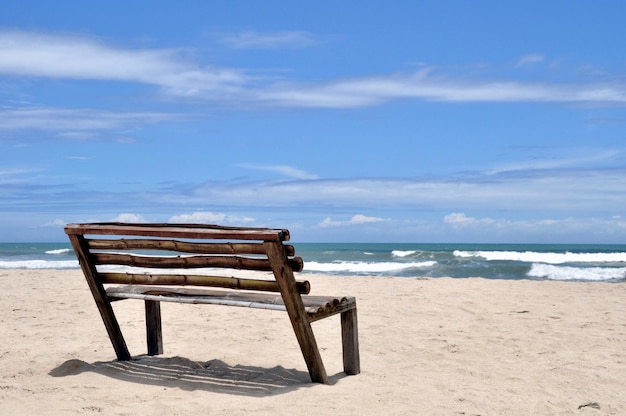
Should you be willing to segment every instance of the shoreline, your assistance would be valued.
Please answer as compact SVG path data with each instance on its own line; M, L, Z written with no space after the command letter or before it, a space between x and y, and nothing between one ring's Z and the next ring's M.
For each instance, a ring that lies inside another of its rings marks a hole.
M376 414L410 414L585 415L623 414L626 410L623 382L626 378L626 286L614 283L484 279L480 278L426 278L299 275L312 283L311 294L352 295L357 297L362 374L355 376L342 375L339 320L327 319L312 324L332 386L311 384L286 314L232 307L168 304L163 306L164 356L134 360L131 367L118 364L81 270L0 270L0 286L5 295L0 302L0 330L5 336L0 349L4 370L0 388L0 414L33 414L66 415L93 413L114 414L257 414L264 415L333 413L351 415ZM131 353L137 358L145 353L142 301L124 301L114 304Z

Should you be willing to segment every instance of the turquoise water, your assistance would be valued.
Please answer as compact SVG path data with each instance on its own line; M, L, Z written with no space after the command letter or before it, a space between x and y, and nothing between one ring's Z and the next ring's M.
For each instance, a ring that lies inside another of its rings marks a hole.
M303 258L305 263L304 273L316 273L346 275L414 277L481 277L493 279L519 279L626 282L626 245L607 245L457 244L382 244L294 243L297 254ZM69 243L0 243L0 269L70 269L79 267Z
M465 244L297 244L298 254L305 259L305 272L365 275L381 275L407 277L481 277L495 279L519 279L593 281L626 281L626 245L561 245Z

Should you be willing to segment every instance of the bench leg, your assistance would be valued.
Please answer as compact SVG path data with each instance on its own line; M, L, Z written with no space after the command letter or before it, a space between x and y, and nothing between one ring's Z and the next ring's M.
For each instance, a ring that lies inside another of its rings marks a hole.
M311 379L313 382L325 384L329 384L329 380L324 367L310 323L308 321L304 321L301 325L293 324L293 320L292 322L295 333L301 348L301 351L308 368Z
M147 339L147 345L148 355L156 355L163 354L162 332L161 319L160 302L158 301L145 300L146 329Z
M303 357L307 365L312 381L325 384L329 384L329 382L313 332L301 298L296 286L296 282L291 268L287 263L287 258L281 242L272 242L264 242L264 244L274 275L279 286L282 298L296 336L300 346Z
M358 335L357 309L355 308L341 313L342 340L343 348L343 355L344 371L349 375L355 375L360 373L360 361Z

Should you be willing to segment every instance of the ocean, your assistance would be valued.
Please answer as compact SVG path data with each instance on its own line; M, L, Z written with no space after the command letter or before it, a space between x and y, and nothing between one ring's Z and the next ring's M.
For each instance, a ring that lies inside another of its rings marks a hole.
M479 277L491 279L521 279L544 280L626 282L626 245L558 245L536 244L377 244L319 243L294 243L298 255L304 259L304 273L367 276L424 277L451 277L456 278ZM78 263L69 243L0 243L0 269L78 269Z

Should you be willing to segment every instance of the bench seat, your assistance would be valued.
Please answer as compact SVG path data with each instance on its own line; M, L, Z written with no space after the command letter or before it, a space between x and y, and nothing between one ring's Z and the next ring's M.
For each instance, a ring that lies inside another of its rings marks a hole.
M171 287L162 287L130 285L120 287L110 287L105 290L112 301L124 299L134 299L169 302L196 304L209 304L244 307L273 310L286 311L286 307L280 294L266 293L247 293L227 290ZM302 297L305 310L311 322L352 309L356 307L356 300L353 296L336 297L307 295Z

